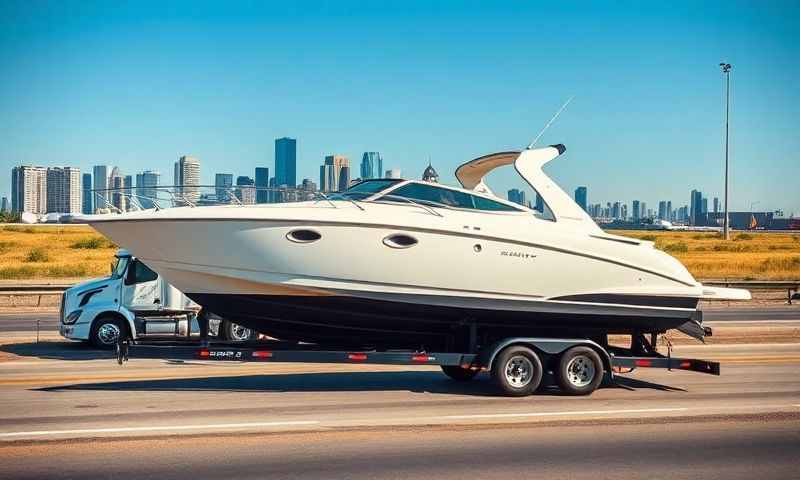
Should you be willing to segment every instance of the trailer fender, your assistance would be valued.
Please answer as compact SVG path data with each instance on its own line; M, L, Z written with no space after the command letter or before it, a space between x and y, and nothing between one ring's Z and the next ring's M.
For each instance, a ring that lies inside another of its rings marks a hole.
M594 341L586 339L564 339L544 338L517 337L500 340L490 345L481 351L478 358L479 365L487 370L491 370L493 362L499 352L508 347L514 345L522 345L544 353L550 355L558 355L570 348L576 346L586 346L591 348L599 354L605 368L608 372L612 372L612 364L610 356L606 350Z

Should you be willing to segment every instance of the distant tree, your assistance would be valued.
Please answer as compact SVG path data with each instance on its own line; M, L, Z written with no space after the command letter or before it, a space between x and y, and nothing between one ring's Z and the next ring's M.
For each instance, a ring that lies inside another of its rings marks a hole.
M0 212L0 223L19 223L21 220L21 214L18 212Z

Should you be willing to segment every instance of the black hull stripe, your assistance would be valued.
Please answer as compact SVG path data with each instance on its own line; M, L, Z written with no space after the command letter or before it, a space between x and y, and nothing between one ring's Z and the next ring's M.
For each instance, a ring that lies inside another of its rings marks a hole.
M551 298L551 300L567 301L585 303L602 303L641 306L658 307L683 308L696 308L700 298L685 297L633 295L625 294L578 294Z

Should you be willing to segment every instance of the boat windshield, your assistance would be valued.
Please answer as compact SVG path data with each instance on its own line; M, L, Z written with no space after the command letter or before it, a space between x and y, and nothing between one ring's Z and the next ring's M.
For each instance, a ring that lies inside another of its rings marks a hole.
M345 191L337 194L331 198L342 197L359 200L369 197L394 185L403 180L397 179L370 179L358 183L352 186Z
M406 198L425 205L440 207L474 210L491 211L519 212L524 210L504 203L464 192L430 184L412 182L395 189L375 200L378 201L395 201L399 198Z

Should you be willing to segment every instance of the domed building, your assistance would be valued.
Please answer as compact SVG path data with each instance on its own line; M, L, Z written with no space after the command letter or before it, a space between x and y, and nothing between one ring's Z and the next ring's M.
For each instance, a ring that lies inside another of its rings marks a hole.
M424 171L422 178L423 181L434 183L439 183L439 176L429 161L429 164Z

